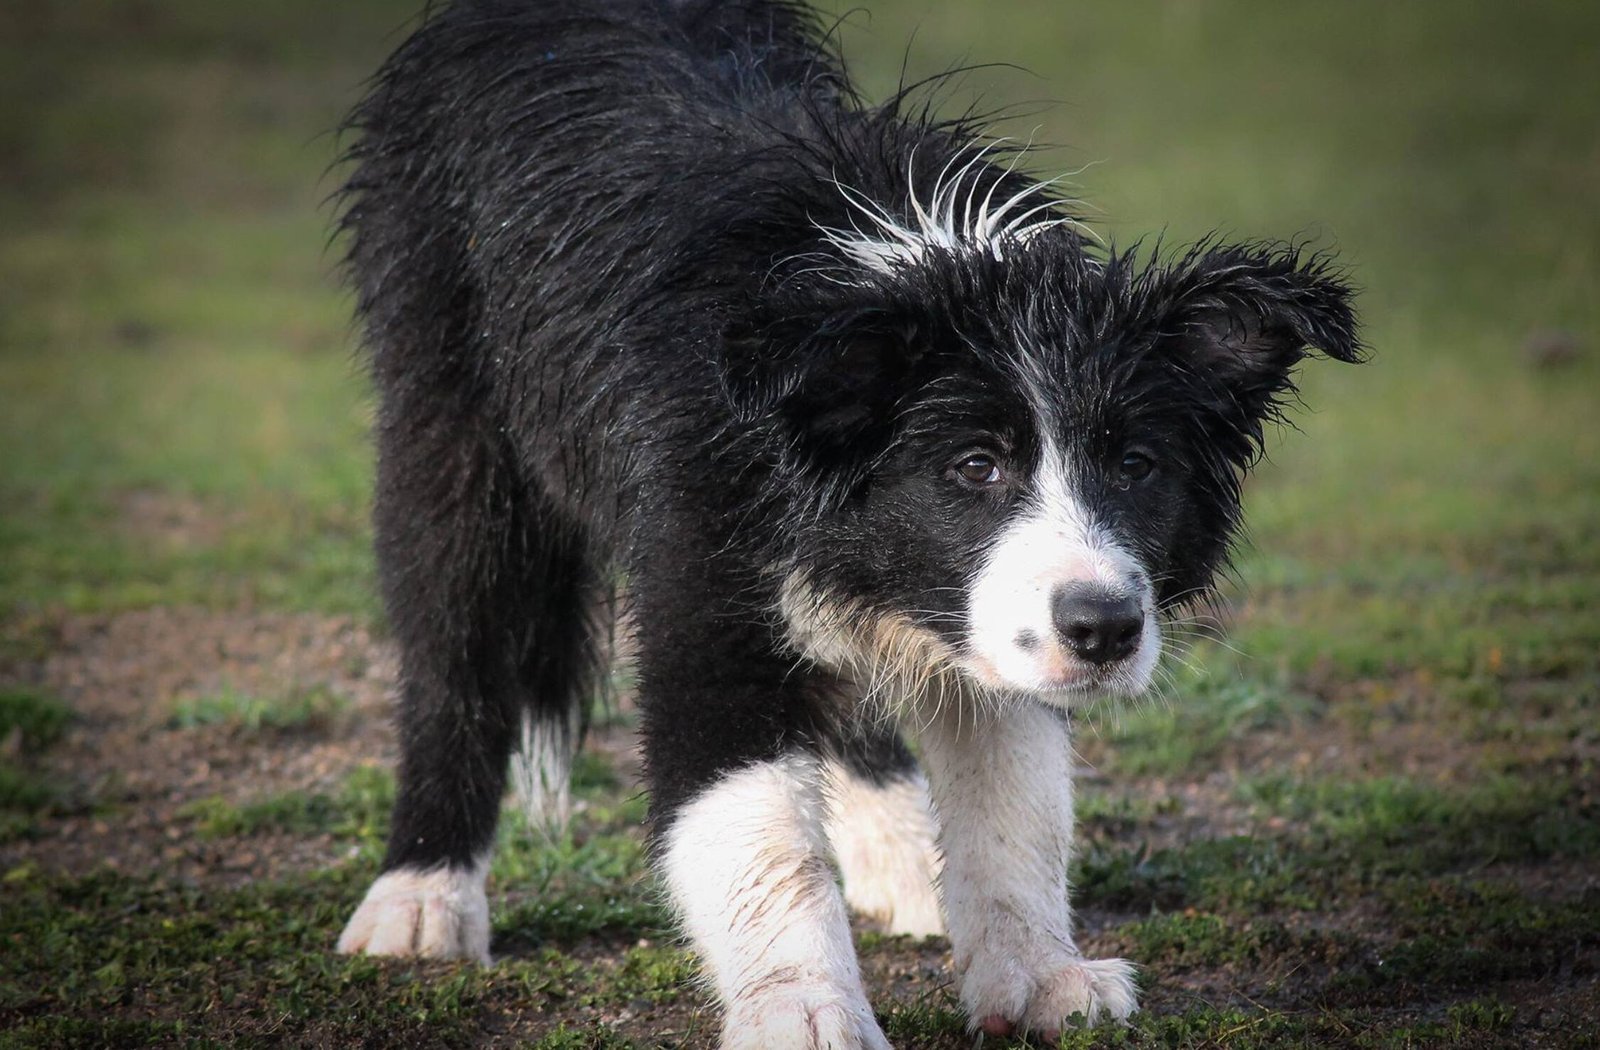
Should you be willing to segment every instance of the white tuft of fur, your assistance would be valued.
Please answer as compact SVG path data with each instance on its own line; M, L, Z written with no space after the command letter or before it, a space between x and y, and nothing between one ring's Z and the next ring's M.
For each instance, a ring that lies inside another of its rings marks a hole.
M1062 713L1028 702L1009 711L963 722L948 715L932 718L920 738L938 820L944 864L941 886L961 1001L974 1026L996 1019L1008 1026L1046 1035L1059 1032L1070 1015L1081 1012L1091 1023L1102 1018L1123 1020L1137 1008L1132 966L1123 960L1084 960L1074 943L1066 875L1073 829L1072 758L1067 722Z
M788 573L781 582L778 612L791 645L811 659L860 683L860 706L886 717L908 713L900 706L905 697L952 697L959 691L957 655L935 632L912 621L907 615L864 608L814 584L807 574L799 570Z
M843 901L826 858L822 773L815 759L796 755L745 767L723 777L677 811L665 834L659 868L683 927L701 957L725 1010L723 1048L890 1050L866 999Z
M890 933L922 937L944 933L944 924L936 889L939 865L935 828L925 779L920 774L876 784L835 760L827 763L828 834L843 881L846 901L854 911L882 923Z
M526 713L522 716L518 746L512 757L509 777L518 802L531 826L557 832L566 825L570 814L570 778L577 732L573 726Z
M842 183L834 183L857 214L848 230L818 225L823 237L845 257L870 270L887 274L922 260L930 250L980 252L1000 259L1008 247L1021 245L1046 231L1061 226L1073 226L1088 232L1078 221L1055 210L1063 204L1048 193L1067 176L1030 184L997 200L996 192L1028 149L1018 148L1003 174L981 167L990 153L1006 147L1007 141L1002 139L974 146L964 163L956 166L969 151L958 152L941 171L926 203L917 196L913 158L907 172L909 217L899 220L885 207Z
M339 953L438 959L463 959L489 964L490 922L485 886L488 866L487 856L466 869L446 867L427 871L400 868L383 874L375 881L348 923L336 945Z

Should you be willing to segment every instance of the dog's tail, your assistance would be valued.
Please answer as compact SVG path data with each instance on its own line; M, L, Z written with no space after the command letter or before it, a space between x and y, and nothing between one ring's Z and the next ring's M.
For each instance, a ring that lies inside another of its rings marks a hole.
M544 654L535 653L537 669L530 684L534 685L522 707L508 779L517 804L532 827L551 835L561 832L572 813L570 785L575 762L596 711L609 712L618 706L610 668L617 657L617 615L622 601L614 585L590 579L576 609L571 606L550 610L554 617L543 625Z
M510 780L516 799L530 826L554 833L563 829L570 818L570 785L573 762L583 736L582 718L577 712L567 712L571 717L553 717L548 713L526 709L522 714L518 742L511 761Z

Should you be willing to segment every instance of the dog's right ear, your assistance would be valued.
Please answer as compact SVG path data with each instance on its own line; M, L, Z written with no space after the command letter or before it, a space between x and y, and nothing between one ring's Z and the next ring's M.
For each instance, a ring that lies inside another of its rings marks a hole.
M913 375L923 356L914 325L876 307L865 307L812 318L794 317L756 327L731 326L724 332L722 374L725 395L738 418L751 423L769 422L779 428L796 466L829 463L837 467L840 459L882 447L892 429L896 402L913 386Z
M1164 336L1157 345L1191 377L1199 406L1239 441L1233 458L1244 468L1262 453L1265 423L1278 417L1295 392L1295 371L1300 362L1313 353L1353 364L1365 358L1352 305L1353 289L1325 255L1305 256L1293 246L1266 244L1222 245L1204 244L1171 266L1144 274Z

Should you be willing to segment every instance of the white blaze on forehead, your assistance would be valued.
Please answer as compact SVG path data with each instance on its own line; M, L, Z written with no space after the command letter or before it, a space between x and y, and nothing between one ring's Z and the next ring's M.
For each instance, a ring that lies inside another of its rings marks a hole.
M970 590L969 605L974 669L988 684L1037 691L1088 686L1098 670L1070 655L1057 633L1052 610L1053 597L1067 586L1085 586L1114 595L1136 596L1145 610L1145 626L1136 653L1114 675L1116 681L1094 683L1120 692L1137 692L1146 686L1160 650L1149 577L1136 558L1102 527L1080 500L1066 457L1056 447L1045 447L1035 474L1030 504L998 534Z

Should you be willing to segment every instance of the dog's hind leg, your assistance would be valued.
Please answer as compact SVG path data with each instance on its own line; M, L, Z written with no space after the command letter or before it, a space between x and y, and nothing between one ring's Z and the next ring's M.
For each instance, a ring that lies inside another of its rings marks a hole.
M451 399L435 392L406 404L397 394L385 401L379 425L380 452L375 520L380 577L402 664L398 721L401 755L392 825L382 871L338 941L341 952L488 960L490 932L485 880L511 754L526 712L561 746L568 746L579 706L587 620L582 614L582 595L593 577L575 531L561 523L520 480L509 454L481 435L490 430L468 412L450 413Z
M866 724L856 727L833 746L827 763L828 835L843 879L845 897L852 910L883 924L890 933L923 936L942 934L944 927L936 886L938 866L935 827L926 783L910 751L890 727Z

